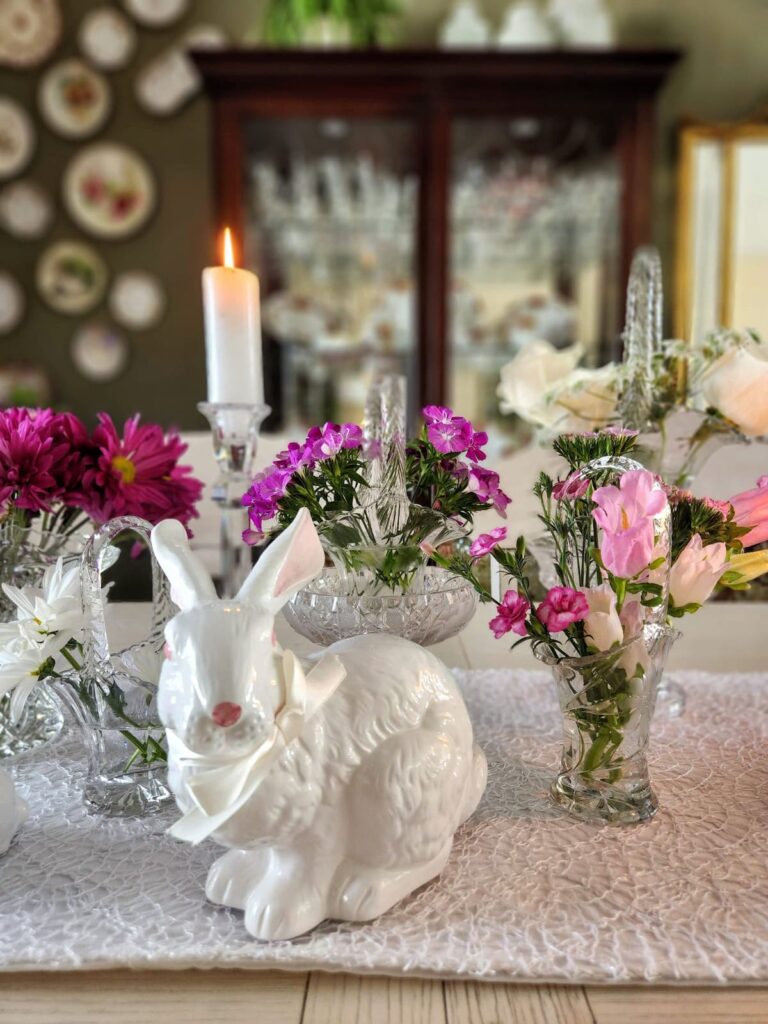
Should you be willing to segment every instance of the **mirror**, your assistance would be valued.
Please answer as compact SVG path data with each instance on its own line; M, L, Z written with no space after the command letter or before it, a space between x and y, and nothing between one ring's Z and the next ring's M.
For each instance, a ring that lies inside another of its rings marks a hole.
M768 279L768 123L745 123L726 125L688 125L681 128L679 169L675 335L695 341L716 327L749 327L768 337L768 303L765 299L765 283Z

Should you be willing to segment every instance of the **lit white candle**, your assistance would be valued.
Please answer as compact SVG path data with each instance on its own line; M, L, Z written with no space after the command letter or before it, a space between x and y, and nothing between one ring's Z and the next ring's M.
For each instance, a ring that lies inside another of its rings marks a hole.
M235 267L231 235L227 227L224 238L224 266L204 268L202 276L208 392L208 402L215 403L263 404L264 400L260 314L259 281L256 275L249 271Z

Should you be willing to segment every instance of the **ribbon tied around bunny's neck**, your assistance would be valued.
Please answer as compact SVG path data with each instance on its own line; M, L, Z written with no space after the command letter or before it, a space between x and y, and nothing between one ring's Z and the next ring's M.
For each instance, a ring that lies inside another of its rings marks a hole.
M270 734L256 750L234 757L225 758L198 754L188 749L177 734L167 730L169 753L184 767L195 768L194 773L185 779L185 786L196 805L168 830L169 834L181 840L196 844L206 839L244 806L291 743L302 734L305 724L333 694L345 677L346 671L339 658L334 655L325 655L306 676L296 656L290 651L285 651L283 657L284 703L276 715Z

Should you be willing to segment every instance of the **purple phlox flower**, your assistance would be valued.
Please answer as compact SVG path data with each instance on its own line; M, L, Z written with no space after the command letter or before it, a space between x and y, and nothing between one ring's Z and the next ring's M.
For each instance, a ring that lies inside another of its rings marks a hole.
M449 423L455 418L454 413L450 408L433 405L423 408L422 413L425 419L429 423Z
M249 519L258 532L262 530L264 520L273 518L278 511L279 501L285 494L293 475L293 471L273 465L270 470L257 474L251 486L242 498L242 504L249 509Z
M322 428L315 427L311 429L307 437L307 447L311 449L312 454L316 459L325 460L337 455L342 448L356 448L362 445L362 430L355 424L348 423L343 425L331 423L325 423Z
M249 529L245 529L242 534L242 539L245 544L249 546L252 546L261 542L264 538L265 534L259 530Z
M427 437L436 450L442 454L457 453L466 451L472 442L473 432L471 424L464 418L455 416L449 421L430 422L427 428Z
M346 449L360 448L363 444L363 436L362 429L357 424L351 423L346 423L341 425L340 432L342 439L342 447Z
M479 558L488 554L501 542L506 539L507 533L507 527L498 527L493 529L488 533L479 535L472 543L470 547L470 555L474 558Z
M313 461L311 450L306 444L299 444L295 442L290 442L286 449L278 453L274 461L275 466L282 469L296 471L312 465Z
M506 510L511 500L500 487L500 479L498 473L484 468L472 462L469 468L467 480L468 489L474 493L480 502L485 503L490 502L501 517L506 517Z
M478 432L473 432L470 442L467 448L467 457L472 461L476 462L485 460L487 456L483 448L488 442L488 434L483 431Z

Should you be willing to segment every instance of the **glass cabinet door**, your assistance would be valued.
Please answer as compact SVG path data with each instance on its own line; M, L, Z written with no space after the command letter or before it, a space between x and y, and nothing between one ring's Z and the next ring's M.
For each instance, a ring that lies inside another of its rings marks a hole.
M326 421L360 420L367 388L374 369L384 367L410 374L415 347L414 336L417 188L415 135L413 125L404 120L369 118L252 118L246 128L245 260L260 275L267 401L274 409L273 428L301 428Z
M609 129L592 121L553 118L496 118L456 120L453 125L449 273L451 288L448 305L449 401L473 422L510 434L526 429L512 417L499 415L497 391L500 368L531 341L543 338L559 349L577 342L583 346L587 365L598 365L608 357L619 326L619 179L615 140Z

